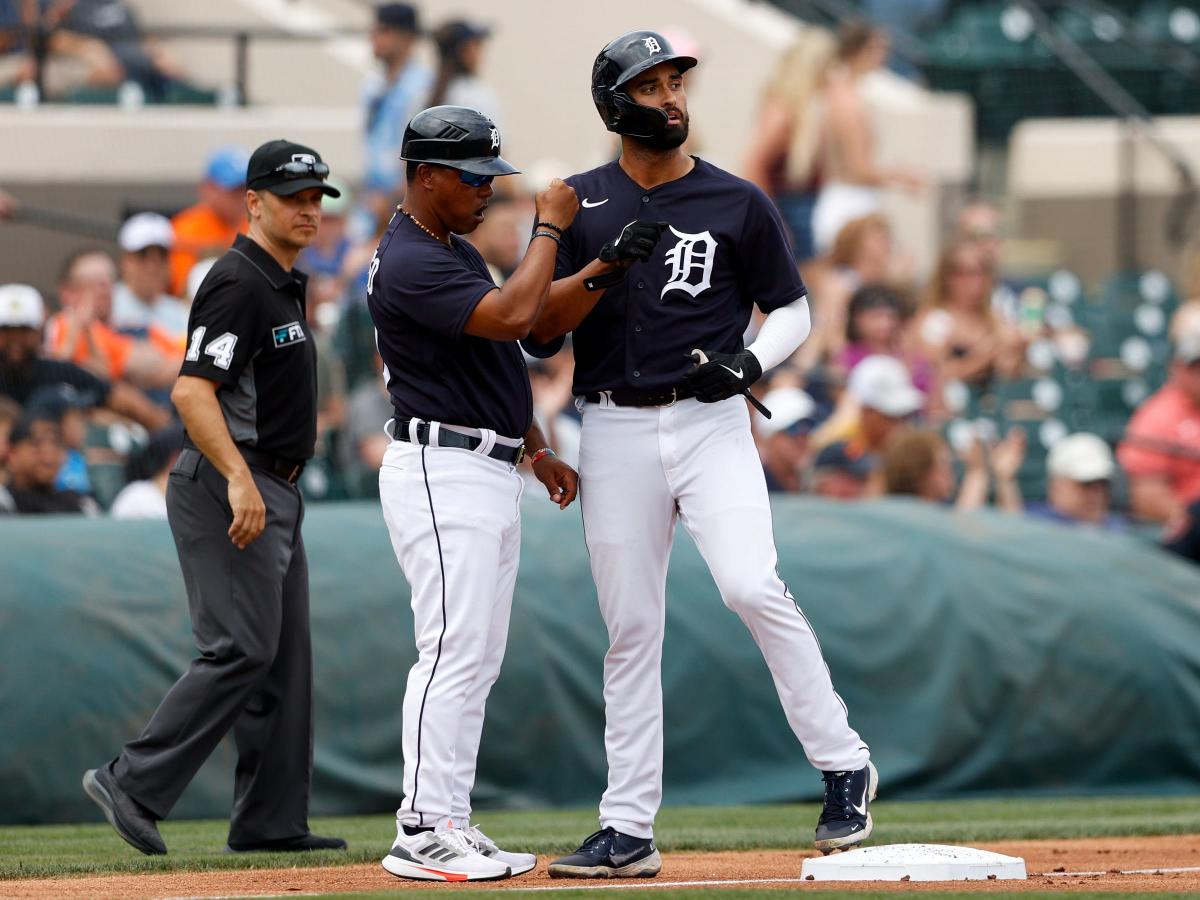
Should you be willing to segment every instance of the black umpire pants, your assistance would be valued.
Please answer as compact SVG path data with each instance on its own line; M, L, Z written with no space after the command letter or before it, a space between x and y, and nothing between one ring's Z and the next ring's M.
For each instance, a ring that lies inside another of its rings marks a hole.
M297 488L280 478L252 468L252 474L266 506L266 526L260 537L240 551L226 533L232 519L225 478L197 451L185 448L170 476L167 497L168 515L186 586L192 627L199 654L161 702L140 737L126 745L111 769L119 787L160 818L165 818L196 773L231 727L234 732L238 756L229 841L236 844L290 838L306 833L313 756L312 674L307 563L301 533L303 501Z

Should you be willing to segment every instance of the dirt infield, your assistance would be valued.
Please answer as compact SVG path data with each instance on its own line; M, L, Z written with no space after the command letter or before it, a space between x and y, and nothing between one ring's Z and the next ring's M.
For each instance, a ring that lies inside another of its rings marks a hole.
M1009 841L978 846L1025 859L1030 878L1023 882L886 883L806 882L798 880L802 854L788 851L754 852L679 853L665 855L663 873L654 881L611 883L615 887L693 883L739 882L738 887L829 889L870 889L1017 891L1027 890L1148 891L1200 892L1200 871L1124 874L1130 870L1200 868L1200 835L1133 837L1059 841ZM224 897L378 891L441 886L393 878L376 865L342 867L196 872L0 882L0 898L117 898ZM551 880L542 865L529 874L510 881L475 885L478 889L595 886L609 883Z

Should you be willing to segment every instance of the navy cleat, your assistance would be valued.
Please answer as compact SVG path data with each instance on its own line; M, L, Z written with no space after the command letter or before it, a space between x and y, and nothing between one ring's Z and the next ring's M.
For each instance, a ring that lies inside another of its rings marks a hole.
M856 771L822 773L825 785L823 810L819 819L815 834L815 847L825 853L848 848L858 844L870 836L874 827L868 805L876 798L878 783L878 774L872 763L868 762L866 766Z
M549 866L550 877L587 878L653 877L661 871L661 857L652 839L640 838L620 833L609 827L596 832L588 837L574 853L554 861Z

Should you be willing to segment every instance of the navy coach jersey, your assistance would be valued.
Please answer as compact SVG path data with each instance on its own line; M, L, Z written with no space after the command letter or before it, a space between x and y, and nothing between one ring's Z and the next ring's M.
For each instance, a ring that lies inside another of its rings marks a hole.
M565 236L557 257L556 279L573 275L597 257L602 245L616 238L624 226L637 218L670 223L648 261L633 263L624 282L608 289L573 335L575 359L574 393L579 394L614 388L658 389L674 387L693 365L688 356L693 348L730 353L740 351L753 304L768 313L807 294L795 263L785 228L773 204L758 187L697 158L693 169L683 177L647 190L635 183L615 161L565 180L576 190L583 206Z
M369 273L367 297L391 399L398 416L474 428L486 428L511 438L522 438L532 422L531 390L524 358L516 341L494 341L466 334L463 329L478 303L496 286L482 257L471 244L452 234L449 247L426 233L403 214L395 214L378 248Z

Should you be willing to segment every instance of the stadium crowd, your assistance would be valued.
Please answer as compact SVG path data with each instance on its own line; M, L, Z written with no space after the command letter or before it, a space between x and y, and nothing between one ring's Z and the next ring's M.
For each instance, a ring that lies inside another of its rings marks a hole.
M1175 288L1162 273L1149 272L1088 291L1068 271L1021 278L1006 270L1006 223L1002 208L982 198L968 199L953 219L931 274L921 278L884 212L881 190L894 187L918 193L929 188L925 173L880 165L859 84L889 57L887 34L857 22L836 34L812 27L781 61L763 96L741 171L776 201L809 289L814 333L789 361L766 374L753 390L773 416L755 415L755 432L770 490L848 501L898 494L964 511L987 506L1063 524L1118 530L1153 525L1163 543L1196 559L1200 498L1200 272ZM245 150L215 148L197 184L195 204L171 217L140 211L121 225L116 257L103 247L84 247L63 260L54 298L18 282L0 285L0 512L165 516L163 493L180 432L167 395L187 346L187 305L215 258L244 230ZM480 76L488 29L459 19L426 32L407 3L379 5L370 41L379 68L363 89L365 175L361 190L326 202L320 233L297 263L310 277L308 312L320 358L317 456L301 483L312 500L373 496L390 407L365 301L366 268L404 186L397 153L404 125L417 110L440 102L475 106L503 122L497 95ZM500 282L516 268L531 231L536 178L498 181L484 224L470 237ZM549 360L528 359L538 419L564 459L576 464L580 420L571 390L570 348ZM183 78L145 42L113 56L124 72ZM22 46L10 40L0 52L0 79L20 66ZM435 45L439 66L429 70L413 51L426 38ZM83 17L91 4L77 0L58 31ZM0 33L17 12L12 0L0 0ZM0 219L11 199L0 195Z

